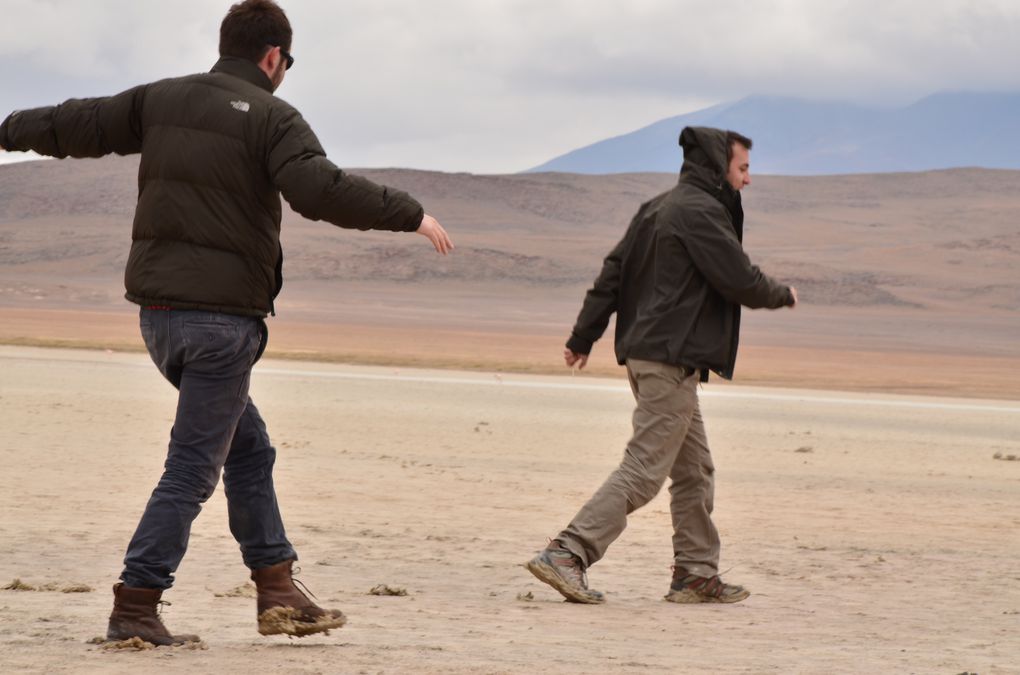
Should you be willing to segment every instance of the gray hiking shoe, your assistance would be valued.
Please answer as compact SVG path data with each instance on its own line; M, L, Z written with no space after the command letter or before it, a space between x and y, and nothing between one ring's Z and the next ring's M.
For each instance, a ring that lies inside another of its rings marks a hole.
M589 604L602 604L605 600L603 593L588 588L585 566L579 558L561 545L559 541L553 540L549 546L524 565L535 577L551 586L570 602Z
M691 574L683 567L674 567L673 578L669 592L664 599L670 602L685 604L702 603L733 603L741 601L749 597L750 593L741 586L724 583L718 575L710 577L702 577Z

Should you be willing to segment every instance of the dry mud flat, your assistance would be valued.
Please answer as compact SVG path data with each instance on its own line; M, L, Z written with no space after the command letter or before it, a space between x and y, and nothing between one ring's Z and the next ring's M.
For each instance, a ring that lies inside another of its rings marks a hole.
M678 606L661 601L669 580L669 516L664 494L631 517L629 529L591 573L591 583L609 596L604 606L570 606L520 567L562 525L617 462L629 430L630 394L620 380L446 372L266 361L257 367L252 390L278 447L277 484L289 533L301 555L302 577L322 602L344 610L350 624L328 636L293 640L256 634L254 601L227 526L222 492L217 492L200 516L164 617L172 629L201 634L207 649L108 650L87 641L103 632L119 560L161 467L175 395L143 355L0 347L0 586L17 580L38 590L0 590L0 671L53 673L220 672L619 672L1020 672L1020 576L1017 572L1020 463L994 458L1020 454L1020 404L1008 402L707 386L702 400L718 472L717 519L724 538L723 569L753 592L749 600L734 606ZM407 594L372 594L381 585ZM69 587L92 587L94 592L62 593Z

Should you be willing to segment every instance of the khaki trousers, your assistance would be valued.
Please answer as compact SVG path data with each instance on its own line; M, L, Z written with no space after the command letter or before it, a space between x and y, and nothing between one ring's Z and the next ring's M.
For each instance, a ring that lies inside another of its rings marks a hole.
M700 412L697 393L698 373L686 376L681 368L660 363L630 359L626 364L631 387L637 402L633 417L633 432L620 465L582 508L567 527L556 538L588 566L601 559L609 546L626 529L627 515L654 499L668 476L671 480L670 486L674 560L676 565L686 567L691 574L708 577L717 575L721 540L711 518L714 494L714 469Z

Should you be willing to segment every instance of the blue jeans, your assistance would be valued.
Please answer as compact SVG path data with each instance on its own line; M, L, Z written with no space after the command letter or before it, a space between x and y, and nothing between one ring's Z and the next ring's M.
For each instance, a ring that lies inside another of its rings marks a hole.
M191 525L223 474L230 529L240 546L245 565L255 570L297 557L284 531L272 479L275 452L263 421L248 394L251 370L264 349L267 333L263 319L210 312L142 309L140 315L141 332L150 356L161 372L180 392L163 475L154 490L127 551L121 578L126 586L165 589L172 585L173 575L186 552Z

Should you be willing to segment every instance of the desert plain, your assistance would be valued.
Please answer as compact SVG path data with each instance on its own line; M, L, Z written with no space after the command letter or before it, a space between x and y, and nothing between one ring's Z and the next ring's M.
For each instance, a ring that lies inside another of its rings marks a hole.
M630 394L612 355L611 333L597 345L590 372L569 374L559 355L585 289L637 206L676 179L663 174L478 176L393 170L364 173L417 195L449 229L459 249L447 259L432 254L419 236L342 231L286 214L283 230L286 284L270 323L270 351L254 372L252 391L278 448L277 484L288 531L301 556L301 577L324 604L344 610L350 624L330 635L293 640L256 635L253 601L218 491L200 516L163 616L172 629L202 635L204 649L110 650L89 641L103 633L122 553L162 466L175 397L140 348L136 309L121 298L120 276L128 248L136 159L42 162L0 167L0 585L0 637L0 672L223 672L538 672L1020 672L1020 500L1020 172L976 170L819 178L759 177L746 194L746 248L763 269L798 286L803 304L793 311L746 312L736 383L708 382L701 399L717 468L716 518L722 533L725 578L748 586L752 597L734 606L677 606L662 601L670 576L669 517L664 494L631 517L629 528L589 576L609 601L598 607L569 605L520 566L568 521L619 460L629 432ZM406 595L372 595L383 584Z

